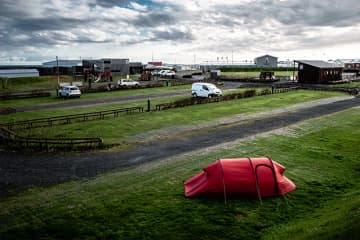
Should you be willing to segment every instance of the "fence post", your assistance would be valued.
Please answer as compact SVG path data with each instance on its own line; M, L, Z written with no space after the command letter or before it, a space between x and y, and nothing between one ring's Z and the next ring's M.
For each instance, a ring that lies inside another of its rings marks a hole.
M150 98L148 98L147 103L147 112L150 112L151 104Z

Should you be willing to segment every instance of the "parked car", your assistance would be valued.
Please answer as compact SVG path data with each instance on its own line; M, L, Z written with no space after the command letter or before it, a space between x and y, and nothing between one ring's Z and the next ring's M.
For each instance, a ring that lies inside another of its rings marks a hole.
M192 86L192 96L195 97L206 97L210 98L216 96L220 96L222 95L222 91L213 84L209 83L193 83Z
M151 75L154 76L159 76L160 72L159 70L155 70L151 72Z
M164 75L166 77L174 78L175 76L175 72L173 71L167 71L169 72L165 72Z
M175 76L175 72L171 70L161 70L159 73L160 76L163 77L167 77L174 78Z
M67 86L62 86L58 91L58 96L63 97L69 98L72 97L79 97L81 96L81 92L79 88L77 86L73 86L69 85Z
M132 86L136 87L140 86L140 83L136 81L129 79L121 79L119 80L118 81L118 86L128 86L132 87Z

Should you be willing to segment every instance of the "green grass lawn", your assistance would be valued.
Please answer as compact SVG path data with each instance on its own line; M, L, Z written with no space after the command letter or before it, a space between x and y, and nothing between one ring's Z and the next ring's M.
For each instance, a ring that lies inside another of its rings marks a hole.
M221 72L221 76L234 77L246 78L249 77L259 77L260 75L260 71L253 71L251 72ZM276 77L285 76L293 76L293 72L290 68L289 71L276 71L274 72ZM295 72L295 77L297 74L297 72Z
M98 121L79 122L69 125L64 125L51 128L36 129L20 132L24 136L63 137L102 137L105 144L114 144L126 146L131 142L134 135L147 133L148 131L170 128L174 128L185 125L189 126L194 125L217 121L219 119L245 113L265 112L272 109L286 107L295 104L323 98L338 96L344 96L344 93L298 90L293 92L263 96L208 104L198 105L182 108L178 108L155 112L145 113L138 113L127 115L123 115L116 118L110 117L104 120ZM14 120L14 116L19 120L59 115L66 114L67 110L42 111L37 111L25 113L17 113L16 115L8 115L3 118L3 122ZM79 109L73 109L67 114L74 113L89 112L89 108L83 108ZM152 100L152 107L161 102L167 102L162 99ZM92 108L91 111L98 111L109 107L110 106ZM130 105L139 106L139 103L133 103ZM142 102L141 105L145 107L146 102ZM119 109L122 106L117 105Z
M41 76L37 77L25 77L8 79L6 88L0 88L0 93L2 92L15 91L25 91L43 89L51 90L55 90L57 87L57 76ZM59 82L69 82L73 80L72 76L62 75L61 75L59 80L61 81ZM2 87L1 83L0 87ZM2 81L1 79L0 82Z
M356 109L309 121L286 132L282 135L274 135L240 143L210 152L194 153L185 157L171 158L127 170L104 174L92 179L67 183L46 188L36 188L9 198L0 200L0 239L199 239L359 239L360 224L360 150L359 146L360 132L360 111ZM297 185L297 189L286 196L287 202L282 198L265 198L261 206L256 198L236 198L228 199L226 207L222 198L216 199L197 198L193 199L183 198L183 181L197 173L204 167L219 158L269 156L286 167L285 174Z

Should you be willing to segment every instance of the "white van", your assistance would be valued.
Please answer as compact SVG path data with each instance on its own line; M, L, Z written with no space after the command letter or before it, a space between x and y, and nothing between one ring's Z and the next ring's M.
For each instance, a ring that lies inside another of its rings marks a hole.
M222 95L222 91L213 84L209 83L193 83L192 86L192 96L195 97L208 97L210 98L214 96L220 96Z

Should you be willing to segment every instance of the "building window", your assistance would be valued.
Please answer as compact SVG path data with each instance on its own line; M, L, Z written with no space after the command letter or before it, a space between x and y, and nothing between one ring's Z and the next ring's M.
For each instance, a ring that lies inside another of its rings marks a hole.
M109 60L104 60L104 64L111 64L111 61Z
M303 64L300 64L299 67L300 70L303 70Z
M265 59L265 65L269 65L269 58L267 56Z

